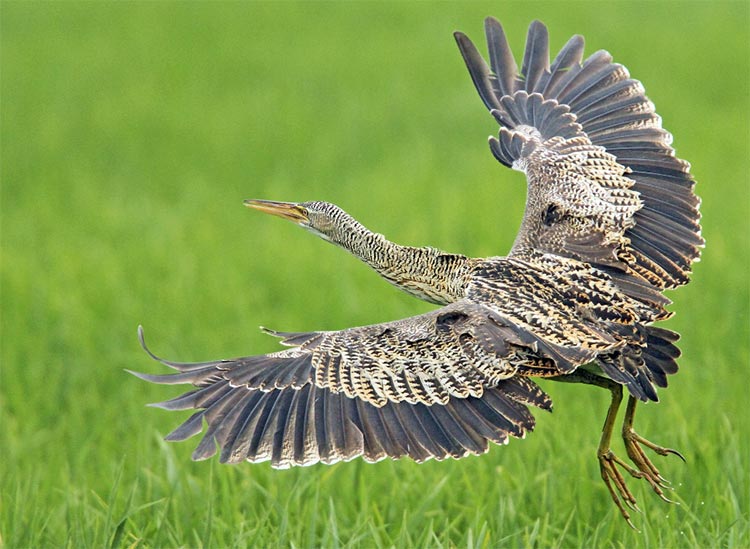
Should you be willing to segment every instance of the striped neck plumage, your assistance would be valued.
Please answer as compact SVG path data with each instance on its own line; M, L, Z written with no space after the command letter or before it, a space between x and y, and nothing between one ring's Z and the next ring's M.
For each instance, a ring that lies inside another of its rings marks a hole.
M399 245L386 239L383 235L371 231L336 205L325 202L288 203L251 200L246 202L247 206L293 221L319 237L344 249L371 267L390 283L411 294L433 303L446 304L461 298L468 283L471 261L464 256L456 254L448 254L431 247L412 247Z

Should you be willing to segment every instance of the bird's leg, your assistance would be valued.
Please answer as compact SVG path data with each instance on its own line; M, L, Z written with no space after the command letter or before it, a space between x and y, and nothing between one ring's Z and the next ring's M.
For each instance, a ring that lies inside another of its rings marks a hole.
M622 428L622 436L628 456L638 469L638 476L646 479L660 498L669 503L675 503L664 495L663 489L667 487L669 483L661 475L659 471L645 454L640 445L646 446L658 454L663 456L674 454L684 461L686 460L678 451L656 445L637 434L633 429L633 425L637 400L631 395L628 402Z
M684 457L675 450L659 446L638 435L633 428L637 399L630 395L622 427L622 434L627 454L636 468L631 466L620 458L611 450L610 445L618 410L621 404L623 395L621 385L609 379L584 370L578 370L570 374L551 378L556 381L583 383L608 389L612 395L612 400L607 413L597 453L602 477L614 502L629 525L635 529L630 517L627 507L639 511L635 497L626 486L624 478L618 467L635 477L646 479L657 494L665 501L672 503L664 494L664 488L668 488L668 483L645 454L642 445L663 456L673 454L685 461Z
M620 511L623 517L632 528L636 529L632 522L627 508L639 511L636 500L625 483L625 479L618 468L620 467L635 477L641 477L641 472L635 469L618 457L611 449L610 445L618 410L622 401L622 386L612 380L596 375L584 370L577 370L576 372L551 379L559 381L590 384L607 389L611 392L612 398L603 427L597 454L602 478L611 496L613 501Z
M602 478L607 487L614 502L629 525L635 528L630 519L630 515L625 507L625 504L632 509L638 510L636 499L627 487L623 476L616 466L619 465L631 474L635 474L634 470L615 455L610 446L617 414L622 401L622 386L612 382L602 385L611 391L612 400L607 412L597 453Z

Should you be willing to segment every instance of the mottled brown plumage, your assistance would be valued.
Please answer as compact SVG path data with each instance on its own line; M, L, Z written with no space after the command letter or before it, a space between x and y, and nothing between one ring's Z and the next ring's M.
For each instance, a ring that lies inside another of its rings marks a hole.
M511 254L524 254L531 250L541 250L585 261L606 269L615 269L645 280L658 289L672 288L687 282L692 261L697 260L704 242L700 235L698 204L688 163L675 157L670 134L661 127L661 120L639 81L630 78L627 68L612 62L611 54L600 49L583 62L583 37L572 36L550 65L547 28L536 20L529 28L522 70L519 74L500 23L489 17L484 24L490 53L489 67L464 33L456 32L455 37L481 99L501 126L498 138L490 138L491 151L501 163L527 173L528 197L522 225Z
M677 334L650 324L670 317L662 290L684 284L701 245L698 205L687 163L675 158L670 139L639 84L605 52L598 52L582 63L583 38L573 36L550 66L546 27L535 21L530 27L523 67L519 74L500 24L488 18L486 28L491 60L488 66L465 35L455 35L478 92L501 127L498 137L489 140L496 159L527 174L528 196L521 229L508 256L479 259L428 248L402 247L365 228L337 206L323 202L290 203L250 200L247 205L294 222L355 255L391 283L410 294L444 307L412 318L346 330L303 333L270 332L290 348L272 354L193 364L159 361L179 371L171 375L135 374L155 383L190 383L197 389L157 406L172 410L193 409L198 411L166 438L180 441L207 429L193 457L202 460L220 450L222 462L269 461L276 467L336 462L362 456L369 461L407 456L419 461L486 452L489 442L506 443L509 436L522 437L535 426L527 405L551 410L551 399L529 378L536 377L597 385L613 392L598 453L602 476L622 514L630 522L626 506L636 506L619 468L648 481L662 498L664 480L643 451L642 445L663 455L676 452L651 444L632 430L636 401L657 400L656 387L666 387L668 375L677 372ZM630 395L622 432L634 468L613 454L609 446L623 385Z

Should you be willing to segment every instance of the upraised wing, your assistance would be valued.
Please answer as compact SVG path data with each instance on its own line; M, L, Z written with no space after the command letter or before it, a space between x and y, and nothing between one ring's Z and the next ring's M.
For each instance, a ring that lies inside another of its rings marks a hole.
M626 68L613 62L608 52L599 50L583 62L584 39L573 35L550 65L548 32L542 22L534 21L529 28L522 68L519 72L501 25L490 17L484 22L489 50L489 67L465 34L454 34L478 93L501 127L498 139L490 138L491 151L501 163L526 172L529 188L523 223L510 255L524 256L539 251L570 257L634 275L663 290L687 283L692 261L697 260L702 246L697 199L688 163L675 157L670 134L661 127L661 122L639 81L631 79Z

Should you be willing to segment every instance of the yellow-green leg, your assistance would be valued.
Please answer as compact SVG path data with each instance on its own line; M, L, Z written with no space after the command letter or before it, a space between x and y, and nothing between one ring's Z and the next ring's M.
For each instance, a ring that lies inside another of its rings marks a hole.
M622 434L628 456L637 468L631 466L616 455L611 449L611 440L619 408L622 402L623 390L621 385L609 379L596 375L584 370L580 370L568 375L552 378L557 381L591 384L607 389L611 392L612 398L603 427L597 454L602 478L614 502L629 525L634 528L628 509L640 511L635 498L627 486L618 466L635 478L645 478L660 497L667 502L672 502L664 496L663 489L667 487L667 482L644 453L641 445L648 447L660 455L674 454L684 460L683 456L677 451L657 446L634 432L633 425L637 400L630 395L622 428Z
M664 495L663 489L668 487L668 481L662 477L659 471L645 454L640 445L646 446L658 454L664 456L671 454L676 455L685 462L685 458L678 451L656 445L637 434L633 429L633 425L637 400L630 395L628 402L622 428L622 436L629 459L636 465L639 473L637 476L645 478L650 484L655 492L666 502L675 503Z

